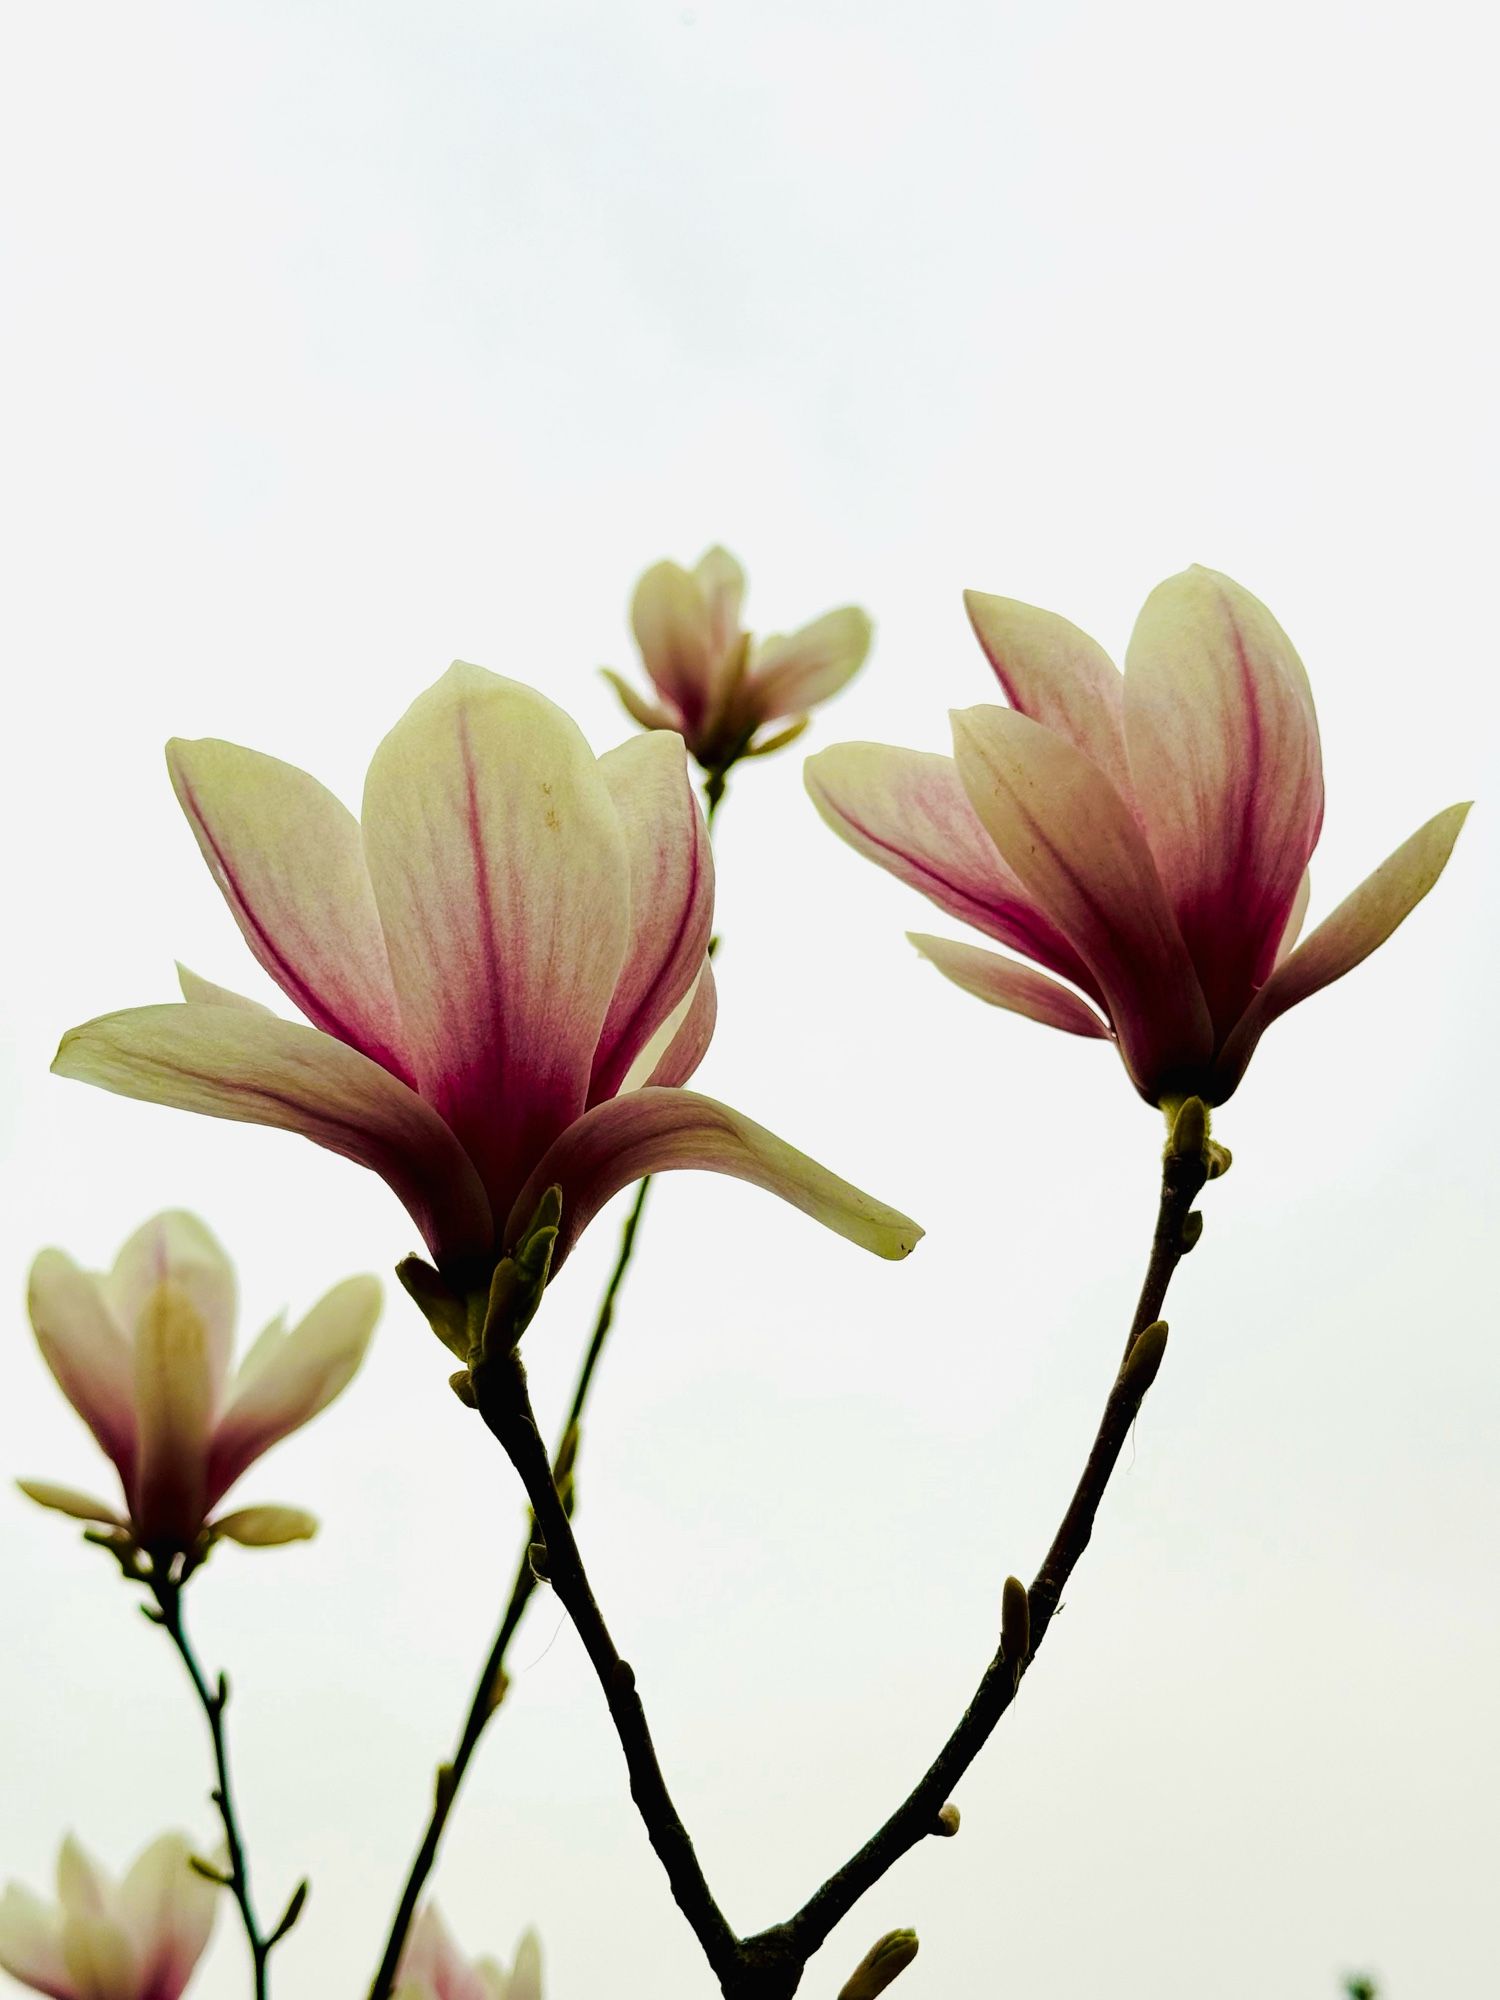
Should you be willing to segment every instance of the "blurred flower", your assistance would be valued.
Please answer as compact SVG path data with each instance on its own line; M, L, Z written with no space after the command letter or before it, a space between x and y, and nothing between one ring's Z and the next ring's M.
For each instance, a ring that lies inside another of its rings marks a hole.
M733 557L717 546L706 553L691 572L667 560L647 570L636 587L631 614L636 641L660 701L643 698L612 670L604 670L630 715L645 728L678 731L705 772L720 779L737 760L780 748L802 733L809 719L807 711L836 694L863 664L873 630L866 614L853 606L831 611L793 634L755 642L740 626L746 575ZM762 736L764 726L792 717L786 727Z
M31 1268L28 1304L36 1339L53 1376L121 1475L125 1512L65 1487L23 1480L21 1489L42 1505L127 1532L134 1544L160 1558L197 1549L203 1536L262 1546L307 1537L316 1529L312 1516L290 1507L252 1506L209 1520L211 1511L256 1458L327 1406L356 1373L379 1314L382 1289L372 1276L353 1277L333 1288L291 1332L280 1317L269 1325L230 1374L237 1294L233 1267L206 1226L187 1212L169 1210L132 1235L108 1274L85 1272L59 1249L43 1249Z
M508 1976L492 1957L470 1962L461 1953L434 1903L425 1904L413 1925L398 1968L393 2000L541 2000L541 1957L537 1933L528 1929L519 1944L513 1969Z
M954 713L955 759L872 744L839 744L808 760L807 786L826 822L852 846L956 915L1070 983L968 944L913 934L913 942L950 980L987 1001L1073 1033L1116 1040L1136 1088L1154 1104L1192 1094L1219 1104L1235 1089L1263 1030L1282 1013L1354 967L1392 933L1440 875L1469 808L1455 805L1425 824L1298 946L1308 895L1307 865L1324 815L1321 753L1311 694L1303 664L1264 605L1228 578L1197 566L1157 587L1137 620L1122 676L1096 643L1059 616L1013 601L969 592L969 617L1011 704Z
M549 1186L563 1191L557 1265L603 1202L641 1176L681 1166L724 1172L763 1186L880 1256L904 1256L921 1231L728 1107L680 1088L706 1051L716 1011L707 954L713 903L712 855L677 737L640 736L597 760L572 721L540 693L461 662L416 701L376 751L365 785L363 825L309 775L269 757L219 741L173 742L168 759L179 798L251 951L313 1024L307 1027L184 972L185 1003L107 1015L65 1035L53 1068L129 1096L297 1131L379 1173L403 1201L450 1284L472 1293L525 1232Z
M0 1966L26 1985L57 2000L179 2000L209 1939L216 1913L218 1887L189 1866L190 1844L175 1832L153 1841L117 1885L70 1834L61 1847L57 1870L58 1904L52 1907L18 1884L10 1883L0 1898Z

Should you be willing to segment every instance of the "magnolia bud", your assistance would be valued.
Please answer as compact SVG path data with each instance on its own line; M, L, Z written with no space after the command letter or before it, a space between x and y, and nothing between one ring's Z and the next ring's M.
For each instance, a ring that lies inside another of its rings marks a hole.
M943 1806L937 1816L932 1832L941 1837L952 1837L959 1831L961 1818L959 1810L951 1801Z
M876 1942L840 1990L838 2000L876 2000L918 1954L918 1939L913 1929L890 1931Z
M470 1346L465 1301L450 1289L437 1271L420 1257L413 1255L405 1258L395 1267L398 1280L427 1320L434 1333L461 1361L467 1359Z
M1202 1211L1192 1210L1184 1219L1181 1232L1181 1246L1182 1254L1186 1255L1195 1247L1201 1237L1204 1225Z
M1026 1658L1030 1641L1029 1597L1025 1586L1017 1577L1007 1577L1003 1590L1001 1637L1003 1659L1018 1671Z
M1170 1134L1166 1151L1169 1158L1202 1159L1208 1141L1209 1123L1208 1109L1201 1098L1189 1096L1169 1116Z
M1168 1325L1163 1321L1156 1321L1142 1330L1133 1344L1121 1370L1119 1380L1137 1393L1138 1398L1143 1397L1154 1381L1163 1359L1168 1336Z

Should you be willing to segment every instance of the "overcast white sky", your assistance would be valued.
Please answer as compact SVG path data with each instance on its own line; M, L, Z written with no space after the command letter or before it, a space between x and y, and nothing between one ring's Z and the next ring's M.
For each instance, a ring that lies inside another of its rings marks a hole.
M1479 1991L1495 1980L1498 1381L1493 1300L1495 869L1493 58L1472 5L672 4L110 3L7 6L0 121L4 199L8 1006L0 1469L98 1485L97 1454L36 1358L19 1303L30 1255L51 1241L98 1265L157 1207L195 1206L241 1262L247 1326L412 1248L412 1228L379 1183L300 1142L115 1100L46 1075L59 1031L103 1009L172 997L172 962L263 992L172 800L159 749L168 734L221 734L304 764L354 801L374 742L455 654L544 686L604 748L626 730L594 667L631 664L624 605L642 566L722 539L743 556L764 629L856 599L879 625L869 670L812 732L945 747L945 710L993 694L958 597L966 584L1056 607L1118 650L1149 587L1194 559L1228 570L1271 604L1308 661L1324 727L1330 809L1314 873L1314 918L1438 807L1481 799L1442 886L1378 959L1274 1028L1219 1129L1237 1156L1172 1299L1173 1347L1056 1632L960 1799L962 1835L912 1854L857 1911L804 1981L826 2000L880 1930L914 1923L924 1940L905 1995L1330 2000L1344 1967L1376 1967L1392 2000ZM919 1216L930 1236L904 1267L878 1265L751 1189L681 1175L658 1187L584 1454L578 1528L714 1886L742 1930L785 1916L904 1793L957 1716L993 1646L1004 1573L1032 1574L1083 1458L1145 1257L1160 1133L1110 1053L997 1014L938 981L901 932L951 926L827 835L801 794L798 752L743 773L721 823L721 1025L701 1083ZM251 1474L244 1495L314 1506L326 1530L310 1549L222 1553L191 1594L203 1654L235 1677L234 1740L262 1901L311 1872L314 1900L275 1967L278 2000L359 1994L510 1572L521 1515L508 1467L445 1387L446 1358L399 1297L348 1400ZM506 1953L528 1921L544 1933L550 2000L695 2000L709 1984L641 1832L582 1651L543 1598L513 1651L516 1685L454 1822L438 1893L467 1944ZM118 1864L167 1823L209 1832L205 1747L166 1646L67 1523L0 1496L1 1875L40 1879L68 1825ZM557 1410L615 1242L610 1214L567 1268L527 1344L543 1408ZM248 1991L229 1913L195 1991L216 2000Z

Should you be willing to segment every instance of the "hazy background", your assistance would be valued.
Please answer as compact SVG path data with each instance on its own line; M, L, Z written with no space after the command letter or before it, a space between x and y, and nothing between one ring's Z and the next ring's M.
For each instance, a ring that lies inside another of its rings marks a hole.
M356 1269L388 1269L415 1234L379 1182L299 1141L111 1099L45 1073L60 1030L101 1010L173 997L172 962L267 993L203 868L162 769L167 735L221 734L304 764L354 802L372 745L454 654L539 683L605 747L627 731L595 665L632 666L624 606L641 567L722 539L744 557L762 630L856 599L880 628L868 672L811 732L945 746L945 710L994 692L959 603L966 584L1056 607L1118 651L1147 589L1193 559L1223 567L1269 601L1310 665L1325 735L1330 814L1314 870L1315 919L1435 809L1482 795L1446 881L1378 959L1274 1028L1218 1129L1237 1156L1172 1296L1173 1348L1038 1671L959 1796L964 1830L904 1860L812 1965L803 1991L829 1997L876 1933L914 1923L924 1940L905 1995L1328 2000L1344 1967L1373 1966L1392 2000L1476 1991L1494 1978L1497 1397L1493 1259L1495 757L1492 60L1471 6L503 4L33 5L4 12L6 817L9 1154L0 1468L101 1487L99 1455L42 1370L20 1306L28 1259L46 1241L99 1265L159 1206L198 1208L242 1265L245 1333ZM715 1889L742 1930L785 1916L904 1793L956 1718L994 1644L1003 1574L1032 1574L1082 1460L1139 1282L1160 1134L1109 1052L984 1009L918 962L902 930L954 927L825 834L800 791L800 750L735 778L720 839L721 1025L701 1083L915 1213L930 1236L902 1268L870 1260L754 1190L680 1175L657 1188L582 1460L579 1532ZM233 1742L263 1908L310 1870L314 1899L276 1966L277 2000L360 1994L510 1572L522 1516L509 1468L445 1386L449 1362L399 1295L348 1400L251 1474L243 1495L313 1505L326 1527L312 1548L216 1556L190 1604L205 1659L234 1675ZM465 1944L504 1953L537 1922L553 2000L692 2000L711 1986L628 1802L618 1755L582 1653L544 1595L512 1652L515 1686L453 1823L437 1889ZM211 1836L205 1744L175 1659L71 1525L2 1496L0 1874L42 1881L70 1824L116 1865L171 1823ZM593 1229L526 1343L543 1410L557 1411L616 1241L616 1211ZM228 1908L196 1993L240 2000L244 1949Z

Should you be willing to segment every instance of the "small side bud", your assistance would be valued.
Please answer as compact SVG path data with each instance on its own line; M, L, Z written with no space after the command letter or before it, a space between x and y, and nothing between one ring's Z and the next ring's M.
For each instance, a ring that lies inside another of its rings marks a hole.
M1005 1583L1002 1595L1001 1641L1003 1658L1017 1670L1026 1660L1030 1642L1029 1596L1025 1586L1017 1577L1009 1576Z
M1146 1327L1137 1337L1121 1369L1120 1382L1135 1391L1142 1398L1154 1382L1164 1356L1168 1335L1167 1322L1157 1321Z
M500 1708L509 1691L510 1680L504 1669L500 1667L486 1690L486 1713L491 1716Z
M450 1376L449 1385L462 1404L471 1409L477 1407L477 1399L470 1371L466 1368L461 1368Z
M233 1877L223 1869L201 1856L192 1853L188 1858L188 1865L195 1874L221 1887L233 1887Z
M281 1918L265 1942L267 1950L283 1939L298 1921L310 1892L310 1881L304 1877L296 1886Z
M1215 1141L1210 1140L1207 1145L1206 1152L1209 1180L1214 1180L1223 1176L1233 1163L1231 1150Z
M959 1809L951 1802L944 1805L938 1814L932 1830L934 1834L940 1837L953 1837L959 1831L961 1820Z
M395 1268L397 1279L426 1319L433 1332L447 1348L461 1360L467 1359L469 1344L465 1301L450 1289L437 1271L418 1256L412 1255L401 1260Z
M440 1811L446 1811L451 1802L456 1786L455 1773L452 1765L445 1762L437 1768L434 1784L434 1795L436 1807Z
M1190 1253L1202 1236L1204 1221L1201 1211L1193 1210L1184 1218L1181 1233L1181 1248L1183 1256Z
M1200 1159L1204 1156L1209 1134L1209 1111L1203 1100L1195 1095L1184 1099L1169 1116L1169 1136L1166 1152L1168 1158Z
M911 1963L917 1954L919 1941L914 1930L904 1929L888 1932L874 1944L840 1990L838 2000L876 2000Z
M544 1191L531 1220L512 1251L500 1261L493 1272L481 1336L481 1355L487 1360L512 1350L534 1317L547 1284L562 1211L561 1187L554 1184Z
M527 1553L528 1561L533 1577L538 1581L545 1583L549 1581L548 1560L548 1553L545 1542L539 1539L529 1544Z

